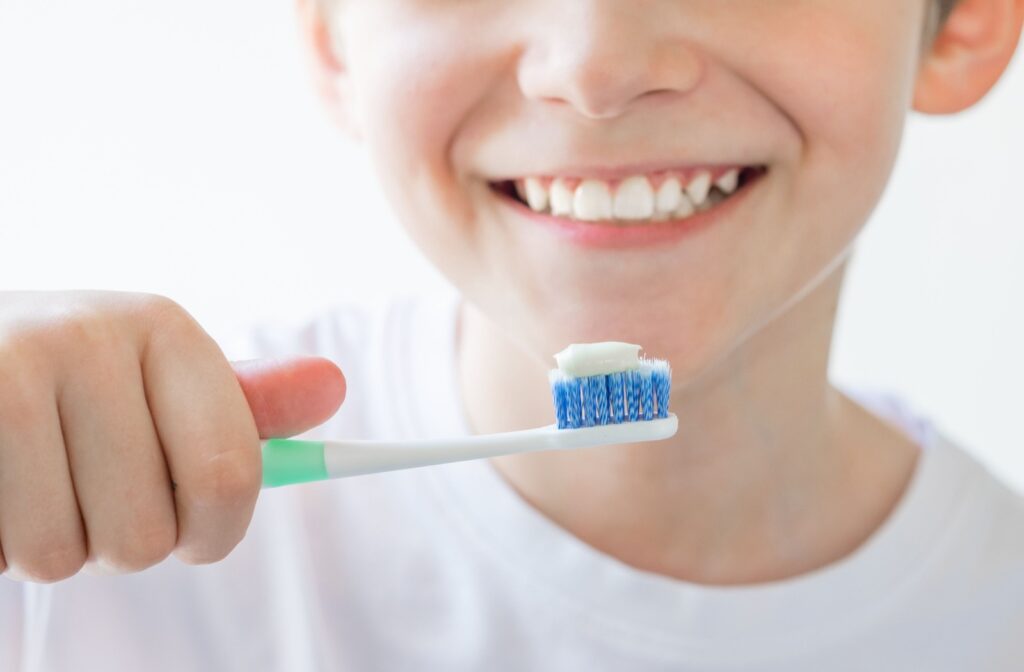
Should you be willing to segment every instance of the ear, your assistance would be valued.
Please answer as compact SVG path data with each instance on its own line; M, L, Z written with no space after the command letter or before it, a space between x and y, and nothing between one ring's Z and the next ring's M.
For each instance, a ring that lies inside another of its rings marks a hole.
M1024 21L1024 0L960 0L941 29L923 60L918 73L913 103L914 110L929 114L948 114L961 111L973 105L986 95L999 79L1014 54Z
M307 58L317 93L326 106L330 116L337 124L357 139L360 134L352 110L351 80L343 58L341 46L336 38L338 26L332 26L331 22L334 17L328 16L322 3L317 0L297 0L297 6L300 29L307 47Z

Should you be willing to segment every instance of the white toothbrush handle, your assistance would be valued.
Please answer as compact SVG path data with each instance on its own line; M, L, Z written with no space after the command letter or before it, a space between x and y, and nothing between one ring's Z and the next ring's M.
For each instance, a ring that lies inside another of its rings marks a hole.
M312 441L273 439L263 442L264 487L268 487L351 476L535 451L579 448L660 440L674 436L678 427L678 418L670 413L666 418L576 429L559 429L554 425L534 429L503 433L439 439L400 441Z

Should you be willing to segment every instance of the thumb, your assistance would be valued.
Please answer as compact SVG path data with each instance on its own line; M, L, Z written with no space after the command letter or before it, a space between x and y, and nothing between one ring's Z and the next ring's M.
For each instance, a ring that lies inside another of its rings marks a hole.
M291 358L247 360L231 363L250 407L261 438L283 438L303 432L324 422L336 412L344 399L346 391L346 381L340 369L329 360L318 357L293 357Z

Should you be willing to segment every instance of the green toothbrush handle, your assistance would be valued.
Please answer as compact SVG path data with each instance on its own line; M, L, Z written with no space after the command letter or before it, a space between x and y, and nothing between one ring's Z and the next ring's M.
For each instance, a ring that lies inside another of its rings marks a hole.
M323 480L329 478L325 462L323 442L288 439L270 439L262 442L263 480L263 487L267 488Z

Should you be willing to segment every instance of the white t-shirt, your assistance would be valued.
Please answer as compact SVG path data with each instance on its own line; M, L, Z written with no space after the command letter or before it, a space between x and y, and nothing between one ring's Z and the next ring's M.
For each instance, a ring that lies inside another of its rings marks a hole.
M859 401L915 437L924 450L910 487L890 519L854 554L818 571L785 581L742 587L704 587L637 570L584 544L532 509L485 460L263 491L247 537L224 562L198 568L170 560L139 574L114 577L80 576L52 585L20 584L0 576L0 672L182 671L443 670L813 671L882 670L1024 670L1024 503L909 408L884 396L859 394ZM349 378L348 398L336 417L303 437L442 437L468 434L453 374L456 299L442 297L358 310L339 308L309 323L276 330L262 324L243 347L224 345L230 359L315 352L337 362Z

